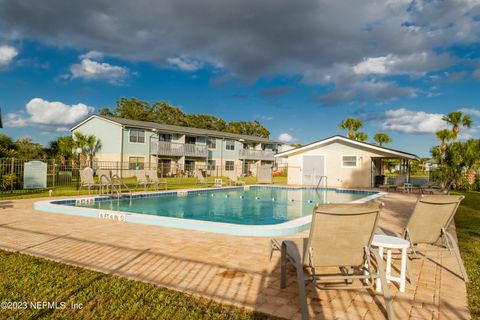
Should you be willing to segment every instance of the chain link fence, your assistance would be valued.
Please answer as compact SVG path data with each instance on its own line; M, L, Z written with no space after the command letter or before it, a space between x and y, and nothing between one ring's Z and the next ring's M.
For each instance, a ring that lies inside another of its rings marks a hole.
M56 190L73 191L78 189L80 185L80 170L91 166L94 172L108 170L112 176L118 176L130 188L136 188L135 170L152 169L157 171L158 177L167 181L169 188L189 188L198 186L195 172L199 171L207 178L222 178L228 183L228 179L236 177L248 184L256 183L260 165L232 165L214 166L188 163L184 164L170 163L142 162L138 163L107 161L97 161L92 164L75 161L61 161L54 159L45 159L39 160L33 159L0 158L0 193L20 193L37 192L45 189L25 189L24 182L25 163L33 161L40 161L46 165L47 169L46 190ZM273 183L283 184L287 182L287 166L283 164L276 164L272 166Z

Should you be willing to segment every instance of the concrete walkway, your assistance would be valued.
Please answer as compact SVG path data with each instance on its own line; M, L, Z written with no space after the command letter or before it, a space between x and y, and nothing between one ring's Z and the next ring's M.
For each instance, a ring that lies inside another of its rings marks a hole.
M245 307L288 319L300 319L300 309L297 296L297 286L293 269L289 270L287 289L279 289L279 253L269 262L269 238L228 236L185 230L111 221L35 211L31 208L34 200L0 201L0 248L37 256L102 272L131 278L214 299L220 302ZM459 275L459 270L454 256L446 253L429 260L421 259L413 261L413 269L416 280L415 288L407 284L406 293L399 293L395 284L390 285L394 298L394 308L397 319L469 319L465 286ZM314 319L385 319L382 296L371 290L316 291L310 285L308 295L310 313ZM380 227L401 232L417 198L413 195L391 194L384 198L385 207L382 212Z

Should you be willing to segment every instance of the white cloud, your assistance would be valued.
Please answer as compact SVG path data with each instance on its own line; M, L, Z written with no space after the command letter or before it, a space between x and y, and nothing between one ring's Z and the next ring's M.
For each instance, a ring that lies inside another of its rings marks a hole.
M172 57L167 59L167 63L171 65L171 66L175 68L183 71L192 72L196 71L202 67L204 65L201 62L184 56L180 56L176 57Z
M421 111L412 111L404 108L393 110L389 110L385 112L385 119L380 129L395 131L405 133L433 133L444 128L448 128L448 125L442 120L443 114L428 113Z
M455 61L452 57L446 54L438 55L426 52L420 52L407 55L399 56L390 54L386 56L367 58L353 67L353 72L358 75L379 74L386 74L390 75L397 74L418 75L426 73L426 72L447 67Z
M292 142L296 140L293 136L288 133L281 133L278 138L279 141L281 142L288 143Z
M480 109L470 108L462 108L457 111L460 111L465 114L467 114L471 116L479 117L480 119Z
M83 59L79 64L75 64L70 67L71 74L71 78L80 78L86 80L105 80L113 84L118 84L122 82L127 78L129 74L129 70L125 67L111 65L111 64L94 61L90 59Z
M18 113L9 113L5 122L5 127L24 127L33 125L44 128L49 128L56 131L65 131L66 127L70 126L78 122L87 116L94 112L94 108L81 103L72 105L68 105L61 102L52 102L44 100L40 98L35 98L26 104L25 110Z
M93 59L97 60L103 58L103 53L96 51L90 51L86 53L79 56L80 59Z
M18 50L15 48L11 46L6 45L2 45L1 47L0 45L0 67L3 67L9 65L12 60L18 55Z

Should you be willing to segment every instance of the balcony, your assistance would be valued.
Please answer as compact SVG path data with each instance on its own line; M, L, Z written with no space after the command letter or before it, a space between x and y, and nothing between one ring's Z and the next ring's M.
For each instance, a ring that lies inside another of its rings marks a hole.
M174 142L156 141L151 141L151 153L153 154L165 156L176 156L180 157L184 156L191 157L207 157L208 150L206 145L188 144L178 143Z
M240 159L249 160L260 160L273 161L274 159L275 152L270 150L259 150L245 149L241 149L239 152L239 157Z

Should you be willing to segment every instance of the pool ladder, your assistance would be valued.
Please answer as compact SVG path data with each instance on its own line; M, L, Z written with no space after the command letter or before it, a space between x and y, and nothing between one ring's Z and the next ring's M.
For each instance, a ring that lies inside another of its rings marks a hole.
M327 187L327 181L328 177L324 175L325 176L320 176L319 180L316 186L317 190L318 189L323 179L325 178L325 187Z
M104 194L104 188L106 187L108 193L108 188L110 188L111 192L111 194L115 193L117 197L117 200L125 196L130 198L131 201L132 197L132 193L130 189L129 188L118 175L113 175L110 179L110 177L104 174L103 173L100 177L100 182L101 186L100 187L101 189L100 194ZM126 189L128 192L128 194L123 194L120 189Z

